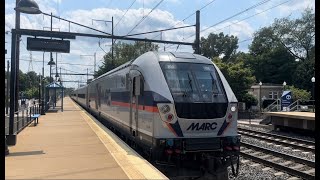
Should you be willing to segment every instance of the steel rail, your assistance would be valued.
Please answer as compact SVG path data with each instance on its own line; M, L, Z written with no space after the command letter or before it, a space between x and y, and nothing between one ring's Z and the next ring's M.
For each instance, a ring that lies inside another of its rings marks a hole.
M254 133L257 133L265 135L274 137L278 138L282 138L292 141L296 141L300 143L308 144L309 145L313 145L314 147L315 143L314 141L311 141L300 139L287 136L279 135L271 133L263 132L249 129L238 127L239 130L242 130Z
M282 165L265 159L246 153L240 151L240 155L247 158L251 159L256 162L261 163L265 165L270 166L283 172L306 179L315 179L315 176L308 173L305 172L307 171L302 171L298 170L288 167L288 165ZM264 153L274 155L274 156L283 158L283 159L295 161L295 163L298 163L306 165L313 168L315 167L315 162L313 161L308 160L304 159L298 157L285 154L268 149L253 145L247 143L241 142L241 146L252 149L256 149Z
M294 144L290 143L292 141L289 139L284 139L288 141L286 142L277 140L268 138L269 137L264 137L250 134L247 132L242 131L238 131L239 134L246 136L263 140L270 142L271 142L291 147L303 150L308 151L315 153L315 148L309 147L306 145L306 146L298 144ZM269 135L264 135L267 136Z

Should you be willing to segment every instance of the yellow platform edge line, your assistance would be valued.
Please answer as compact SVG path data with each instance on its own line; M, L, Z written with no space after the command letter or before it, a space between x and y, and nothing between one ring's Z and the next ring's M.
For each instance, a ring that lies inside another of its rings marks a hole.
M170 179L162 173L146 160L138 154L130 147L117 136L97 120L93 119L81 108L72 100L72 103L81 111L81 115L85 120L90 127L95 133L118 164L123 170L130 179L154 179L152 180L159 179Z

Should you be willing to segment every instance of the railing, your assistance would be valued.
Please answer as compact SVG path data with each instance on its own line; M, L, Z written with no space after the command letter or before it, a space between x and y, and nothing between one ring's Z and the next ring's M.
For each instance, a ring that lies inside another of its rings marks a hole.
M264 109L262 110L265 112L276 111L280 111L281 109L281 101L282 100L278 99L276 100Z
M291 104L287 107L287 111L306 111L306 112L310 111L315 112L315 100L305 100L303 101L299 99L300 100L297 100Z
M14 115L13 134L17 134L20 132L32 122L36 119L30 117L36 114L40 114L41 108L40 109L40 104L35 104L31 106L30 107L21 109L15 112ZM10 126L9 119L10 119L8 115L6 115L5 118L5 134L8 135Z

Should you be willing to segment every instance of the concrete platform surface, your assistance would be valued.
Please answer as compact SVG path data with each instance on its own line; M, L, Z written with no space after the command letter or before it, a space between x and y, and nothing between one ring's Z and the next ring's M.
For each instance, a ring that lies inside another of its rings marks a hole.
M10 154L5 159L5 175L6 179L169 179L155 168L99 122L89 117L86 112L77 105L67 96L64 100L64 112L49 113L39 118L39 123L36 127L29 126L17 135L17 145L9 147Z
M309 112L265 112L264 114L268 115L269 116L275 116L291 118L301 119L310 120L315 120L315 113Z

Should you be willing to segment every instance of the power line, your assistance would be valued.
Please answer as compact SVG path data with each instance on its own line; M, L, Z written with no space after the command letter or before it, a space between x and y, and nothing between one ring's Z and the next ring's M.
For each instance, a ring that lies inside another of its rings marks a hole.
M221 30L232 25L237 24L243 21L253 17L260 14L270 10L286 3L290 1L291 1L293 0L288 0L286 1L271 7L267 9L253 15L252 15L240 20L240 21L235 22L229 25L223 27L217 30L213 31L214 32L220 31Z
M86 66L95 66L93 65L89 65L79 64L67 63L59 62L58 60L58 64L64 64L71 65ZM40 60L33 60L33 62L42 63L44 62ZM29 61L31 60L25 59L21 59L21 58L18 60L25 61ZM12 59L10 58L4 58L7 59Z
M233 15L220 21L219 22L212 25L207 28L204 29L199 32L203 32L211 28L220 24L237 16L243 14L243 13L255 8L270 1L271 0L264 0L252 6ZM182 39L184 40L188 39L196 35L193 34L185 38ZM173 46L171 45L167 46L169 47L165 47L167 48Z
M124 13L120 19L114 27L114 30L117 26L121 21L128 11L133 5L136 1L137 0L134 0L131 4L127 9L125 13Z
M265 0L263 1L258 3L248 8L233 15L223 20L221 20L221 21L210 26L205 29L204 29L199 32L203 32L211 28L212 27L217 26L217 25L222 23L239 15L243 14L243 13L255 8L270 1L271 0Z
M158 4L154 7L153 8L146 16L143 16L141 20L126 34L128 35L143 21L158 7L164 0L160 0Z
M216 0L213 0L211 1L200 8L199 11L200 11L208 6L214 2ZM183 22L192 16L196 14L196 11L194 12L186 17L187 18L185 18L181 21ZM172 28L179 24L180 23L182 22L179 22L174 25L169 28ZM151 39L153 39L161 35L160 34L156 35L156 36Z

